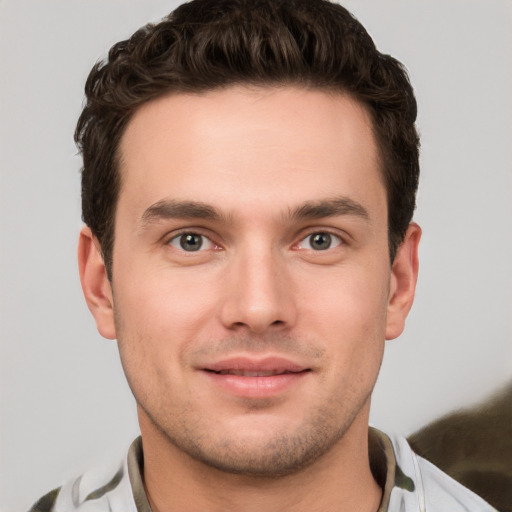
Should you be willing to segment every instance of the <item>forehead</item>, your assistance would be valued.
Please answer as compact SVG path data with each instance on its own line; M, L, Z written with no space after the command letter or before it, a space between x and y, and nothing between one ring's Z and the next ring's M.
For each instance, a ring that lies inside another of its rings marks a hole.
M120 144L121 189L118 214L127 206L133 215L139 214L149 205L166 198L202 201L224 208L243 211L251 208L292 208L298 203L333 196L350 196L359 202L381 202L384 195L377 149L370 116L360 103L346 95L290 87L272 88L234 87L200 94L173 94L148 102L137 111L128 125Z

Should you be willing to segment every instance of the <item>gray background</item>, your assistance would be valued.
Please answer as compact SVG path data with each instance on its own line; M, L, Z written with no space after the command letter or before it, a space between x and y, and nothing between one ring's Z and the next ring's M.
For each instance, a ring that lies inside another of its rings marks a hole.
M71 138L81 106L84 81L91 66L116 41L126 37L146 21L159 19L175 5L173 1L149 0L0 0L0 255L0 440L0 510L22 512L41 494L94 463L122 456L137 431L135 408L118 361L115 342L103 340L96 331L80 292L75 253L80 220L78 158ZM422 136L422 180L416 219L424 228L417 298L404 336L389 343L373 402L372 422L382 428L406 434L451 409L480 400L512 377L512 229L512 149L512 35L512 2L505 0L414 0L390 1L351 0L346 2L375 38L379 48L406 62L421 106L418 123Z

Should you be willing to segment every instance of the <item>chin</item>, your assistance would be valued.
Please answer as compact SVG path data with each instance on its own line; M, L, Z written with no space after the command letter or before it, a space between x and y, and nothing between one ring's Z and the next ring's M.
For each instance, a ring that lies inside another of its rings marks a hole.
M330 408L307 419L294 422L277 414L246 414L242 420L233 421L228 424L223 422L181 425L181 428L159 428L169 442L183 454L206 466L230 474L264 478L274 478L296 473L318 461L340 441L352 424L353 418L335 422Z
M201 446L187 446L188 455L205 465L223 472L238 475L263 478L274 478L293 474L312 464L324 455L331 447L334 442L317 442L311 443L311 439L284 435L257 442L245 440L232 440L221 442L215 445Z

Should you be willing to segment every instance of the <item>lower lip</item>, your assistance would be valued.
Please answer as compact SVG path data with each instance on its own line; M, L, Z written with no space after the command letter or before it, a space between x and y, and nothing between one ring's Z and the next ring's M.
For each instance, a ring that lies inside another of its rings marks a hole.
M270 376L261 376L251 377L229 374L220 374L213 372L205 371L204 373L218 386L233 395L248 398L267 398L286 391L292 388L301 382L310 372L306 371L294 373L288 373Z

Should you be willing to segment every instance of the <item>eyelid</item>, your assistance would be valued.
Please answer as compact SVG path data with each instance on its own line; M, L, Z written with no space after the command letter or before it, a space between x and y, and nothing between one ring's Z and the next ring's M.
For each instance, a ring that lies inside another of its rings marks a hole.
M172 247L180 252L192 254L197 253L203 252L207 250L214 250L221 249L221 247L218 243L214 241L212 236L209 234L205 234L204 229L191 227L187 227L174 231L170 233L164 237L164 244ZM186 251L182 248L171 244L172 241L177 240L182 236L189 234L198 235L207 240L211 246L205 248L204 245L196 251Z
M205 229L191 226L179 229L171 232L164 236L163 239L164 245L171 245L171 242L186 234L193 234L202 236L204 239L208 240L213 247L206 249L202 246L197 252L203 252L206 250L219 250L223 248L221 244L217 242L210 232L205 232ZM296 248L309 237L315 234L325 233L338 240L340 242L325 250L333 249L342 245L346 245L349 243L347 239L351 237L348 234L340 233L340 230L328 227L311 227L301 234L297 242L292 244L292 248ZM182 252L188 252L192 253L195 251L186 251L179 247L171 246L174 248ZM309 251L314 249L305 249ZM323 251L314 251L318 253Z
M293 248L302 249L298 246L313 235L318 234L326 234L330 235L333 239L337 239L339 242L324 250L315 250L311 248L306 248L302 250L310 250L316 252L326 252L330 250L334 249L342 245L347 245L347 240L345 239L349 236L344 236L337 230L330 228L313 227L315 228L309 228L306 233L301 235L300 239L295 243L293 244Z

